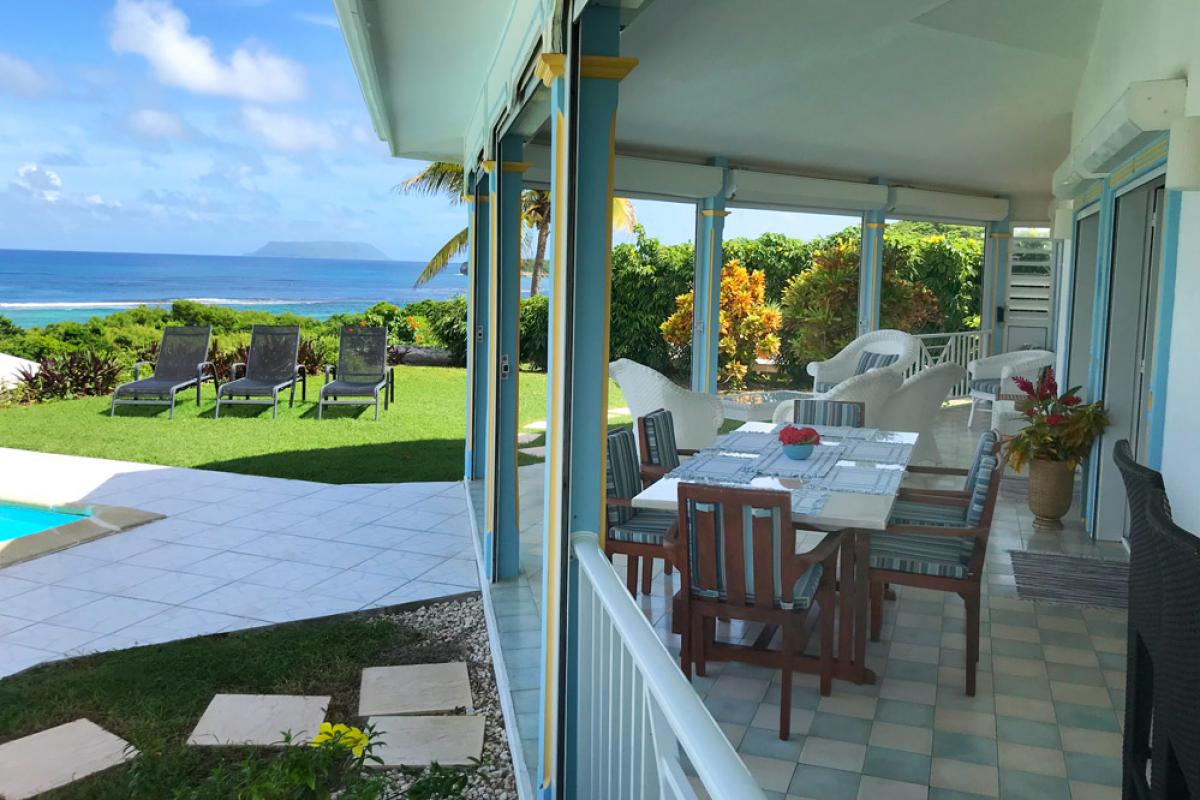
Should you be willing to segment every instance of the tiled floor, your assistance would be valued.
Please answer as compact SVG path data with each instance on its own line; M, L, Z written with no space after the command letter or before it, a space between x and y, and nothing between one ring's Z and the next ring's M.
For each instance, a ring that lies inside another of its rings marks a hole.
M145 465L0 449L0 497L46 503L84 500L140 508L168 515L165 519L0 570L0 677L61 657L459 594L479 587L467 507L460 482L335 485Z
M1121 714L1124 702L1125 613L1019 600L1007 551L1019 549L1120 560L1127 556L1121 543L1091 543L1073 510L1062 533L1035 533L1018 478L1004 482L989 543L977 697L964 695L964 612L959 597L899 587L897 602L887 604L882 640L868 646L868 662L880 678L872 687L835 682L833 696L821 698L810 675L794 678L791 740L778 740L779 673L738 663L710 664L708 677L694 679L693 685L771 798L967 800L980 797L1097 800L1119 797ZM541 562L542 470L534 466L521 469L522 571L520 579L491 587L520 733L531 770L536 764ZM976 432L965 431L966 406L944 409L936 434L947 465L966 465L988 414L977 415ZM672 654L678 652L678 637L670 633L670 595L678 586L658 572L651 595L638 597L639 604ZM757 625L724 624L718 635L746 640L757 636Z

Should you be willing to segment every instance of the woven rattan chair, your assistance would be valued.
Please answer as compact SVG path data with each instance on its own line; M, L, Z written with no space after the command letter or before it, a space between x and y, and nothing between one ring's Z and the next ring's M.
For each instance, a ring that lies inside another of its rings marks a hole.
M152 362L140 361L134 365L133 381L118 386L113 394L110 416L114 415L117 405L165 405L169 407L168 419L172 420L177 392L195 385L197 406L201 401L201 385L206 380L212 380L219 390L220 385L216 376L214 365L207 360L212 327L169 326L164 329L156 360ZM139 378L142 366L152 366L154 371L151 377Z
M218 390L214 416L218 418L222 405L250 404L272 406L272 418L277 416L278 398L279 392L290 387L289 407L293 405L297 381L301 383L302 400L307 396L304 368L297 363L300 335L299 326L279 326L255 325L252 330L250 346L246 364L236 363L231 366L231 377L236 376L240 367L244 375L221 386Z
M374 418L378 421L381 392L385 411L389 406L389 398L392 380L387 365L387 329L383 327L344 326L341 331L337 365L325 365L325 383L319 392L318 419L322 418L324 408L328 405L374 405Z

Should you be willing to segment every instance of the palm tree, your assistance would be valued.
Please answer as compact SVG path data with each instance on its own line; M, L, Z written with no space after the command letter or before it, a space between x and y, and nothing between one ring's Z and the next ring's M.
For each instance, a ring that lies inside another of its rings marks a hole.
M531 275L531 297L538 294L539 281L545 262L545 253L551 228L551 213L550 192L543 190L529 189L522 192L521 205L522 225L537 231ZM433 162L420 172L408 178L397 188L401 191L435 195L448 194L452 204L459 204L464 193L463 171L461 166L450 162ZM415 285L419 286L429 281L443 270L447 264L464 253L469 243L469 229L465 228L453 236L433 256L416 280ZM613 229L631 233L637 222L635 208L629 199L613 197Z

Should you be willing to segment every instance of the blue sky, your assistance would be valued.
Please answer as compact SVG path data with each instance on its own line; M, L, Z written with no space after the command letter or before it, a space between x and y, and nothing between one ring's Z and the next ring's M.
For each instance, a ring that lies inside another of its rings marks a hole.
M392 188L423 165L390 157L374 135L328 0L51 0L0 4L0 248L240 254L273 239L366 240L398 259L424 260L464 223L464 211L439 198L396 195ZM837 230L854 221L848 218L738 211L727 222L728 235L756 235L768 229L806 237ZM688 205L638 201L637 214L650 233L672 243L693 238L693 209Z

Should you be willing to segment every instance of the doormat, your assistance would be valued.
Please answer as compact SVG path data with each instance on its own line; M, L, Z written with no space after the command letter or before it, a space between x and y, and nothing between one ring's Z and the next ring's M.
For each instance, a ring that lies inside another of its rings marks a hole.
M1128 563L1054 554L1032 553L1027 551L1009 550L1019 597L1023 599L1042 601L1079 606L1127 609Z

